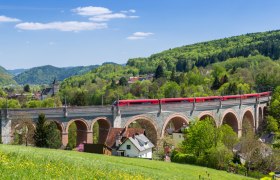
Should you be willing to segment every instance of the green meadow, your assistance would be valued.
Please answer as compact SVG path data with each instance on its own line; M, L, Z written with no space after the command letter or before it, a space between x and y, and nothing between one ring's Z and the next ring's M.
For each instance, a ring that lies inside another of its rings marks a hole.
M246 177L203 167L194 166L148 160L109 156L61 150L45 149L30 147L7 145L0 145L0 179L58 179L177 179L199 179L199 177L206 179L215 179L219 180L224 179L234 180L241 179L251 179Z

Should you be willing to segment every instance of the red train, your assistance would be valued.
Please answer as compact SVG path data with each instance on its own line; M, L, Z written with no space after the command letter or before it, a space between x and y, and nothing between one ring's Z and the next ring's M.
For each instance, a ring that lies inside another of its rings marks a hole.
M239 100L240 98L244 99L253 98L267 97L271 95L271 92L269 91L267 92L258 93L250 94L235 95L219 96L213 96L203 97L179 98L173 98L153 99L145 99L125 100L119 100L118 105L121 106L137 105L154 104L152 105L159 104L161 101L161 104L183 103L190 103L194 102L194 101L198 103L203 102L211 102L220 101L235 100ZM112 104L116 106L117 105L117 101L116 101Z

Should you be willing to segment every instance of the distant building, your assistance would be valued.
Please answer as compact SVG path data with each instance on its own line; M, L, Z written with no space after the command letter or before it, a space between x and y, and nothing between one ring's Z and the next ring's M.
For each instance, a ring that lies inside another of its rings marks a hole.
M172 137L174 144L175 147L179 147L177 146L182 143L184 140L184 134L180 132L176 133L176 132L172 134Z
M117 151L119 156L134 157L143 158L152 159L152 149L154 146L147 137L143 134L138 134L140 135L135 135L126 139L119 147Z
M131 84L138 82L137 81L152 80L154 75L155 74L147 74L144 78L143 76L131 77L129 78L128 83Z
M47 98L48 97L50 97L56 95L59 91L59 84L55 78L52 84L51 84L49 88L43 89L41 95L41 100L43 100Z

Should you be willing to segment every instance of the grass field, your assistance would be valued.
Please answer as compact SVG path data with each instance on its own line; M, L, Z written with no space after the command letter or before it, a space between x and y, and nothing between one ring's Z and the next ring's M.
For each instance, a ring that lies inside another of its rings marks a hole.
M219 171L212 169L202 167L154 161L148 160L109 156L84 153L70 151L43 149L30 147L6 145L0 145L0 179L80 179L160 179L199 179L199 175L203 178L208 179L206 172L210 175L210 179L218 179L216 180L227 179L233 180L242 179L250 179L246 177L228 173L224 171Z

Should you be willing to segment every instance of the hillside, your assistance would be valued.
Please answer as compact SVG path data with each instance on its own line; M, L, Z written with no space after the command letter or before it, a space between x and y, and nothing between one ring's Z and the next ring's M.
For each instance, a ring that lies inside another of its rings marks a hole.
M59 68L49 65L45 65L47 66L36 67L25 71L15 76L14 79L18 84L47 84L51 83L54 79L55 78L59 81L65 80L64 79L72 76L79 75L83 74L97 67L98 66L91 65L93 66L85 66L73 67Z
M118 98L123 99L177 97L193 97L230 94L249 93L271 90L280 84L280 31L271 31L262 33L255 33L195 44L167 50L161 53L155 54L147 58L142 58L130 59L125 66L113 64L105 64L86 74L65 79L61 86L61 98L66 96L70 104L77 105L100 105L104 96L103 103L110 104ZM128 83L129 78L133 76L142 79L138 81ZM152 74L158 76L153 79ZM159 67L160 71L156 72Z
M79 179L148 179L198 179L200 175L203 178L208 178L208 174L211 179L251 179L246 177L228 173L224 171L220 171L203 167L162 162L138 159L93 154L76 152L72 151L44 149L20 146L0 145L0 178L3 179Z
M3 86L8 85L15 84L17 83L13 80L12 76L6 69L1 66L0 67L0 85Z
M24 72L25 71L29 69L14 69L12 70L7 70L9 73L15 76Z
M162 64L167 71L172 71L175 67L176 71L185 72L191 70L194 66L199 67L205 67L210 64L217 62L224 61L230 58L238 57L242 56L247 57L251 55L255 55L260 54L264 56L269 57L274 60L279 59L280 55L280 30L275 31L271 31L258 33L254 33L232 37L189 45L167 50L157 54L152 55L147 58L136 58L128 60L127 65L139 68L141 74L147 73L154 72L158 64Z

